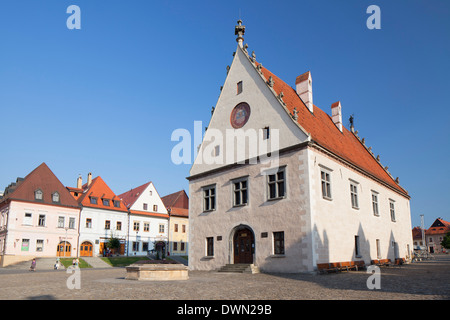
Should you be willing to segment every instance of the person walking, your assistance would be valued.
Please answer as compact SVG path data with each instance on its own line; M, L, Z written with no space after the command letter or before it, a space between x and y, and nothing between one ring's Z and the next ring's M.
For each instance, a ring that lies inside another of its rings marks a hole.
M30 271L36 271L36 259L33 259L30 267Z

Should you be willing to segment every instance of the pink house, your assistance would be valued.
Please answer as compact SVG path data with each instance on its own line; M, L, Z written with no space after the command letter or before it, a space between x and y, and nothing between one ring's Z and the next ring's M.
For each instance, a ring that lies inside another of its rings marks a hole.
M40 257L73 257L77 256L78 229L80 209L77 202L44 162L24 178L17 178L16 183L11 183L5 190L3 195L0 199L0 266L3 266Z

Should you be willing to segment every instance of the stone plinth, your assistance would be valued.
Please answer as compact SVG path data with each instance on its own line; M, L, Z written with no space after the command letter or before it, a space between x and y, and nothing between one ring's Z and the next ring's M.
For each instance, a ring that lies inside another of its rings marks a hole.
M188 269L186 265L180 264L152 264L148 263L142 264L137 263L126 267L127 272L126 279L129 280L169 281L172 280L188 280Z

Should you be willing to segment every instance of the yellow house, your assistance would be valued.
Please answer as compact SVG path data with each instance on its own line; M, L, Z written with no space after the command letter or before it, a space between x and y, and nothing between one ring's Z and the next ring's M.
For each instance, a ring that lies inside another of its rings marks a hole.
M169 220L169 251L171 255L181 255L186 256L188 255L189 231L189 199L185 191L182 190L175 193L170 194L162 198L170 217Z

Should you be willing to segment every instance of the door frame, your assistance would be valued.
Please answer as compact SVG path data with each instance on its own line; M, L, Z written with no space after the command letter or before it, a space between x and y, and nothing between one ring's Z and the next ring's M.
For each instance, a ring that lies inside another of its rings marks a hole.
M88 243L90 244L92 249L91 251L91 255L89 256L84 255L85 258L86 257L93 257L94 255L94 248L95 248L94 244L90 241L88 240L83 241L80 245L80 257L81 256L84 256L81 254L82 250L82 247L84 243Z
M59 257L65 258L66 257L71 257L72 255L72 246L70 242L66 240L61 240L57 245L56 256ZM63 250L61 251L60 249L62 248ZM62 255L61 253L62 251ZM68 249L70 250L67 250Z
M256 243L256 239L255 234L252 228L248 225L244 224L240 224L232 229L230 233L229 240L229 262L232 264L238 264L234 261L235 259L235 254L234 256L235 246L235 239L234 239L237 232L243 230L247 230L252 234L252 238L253 240L251 244L252 255L252 259L251 264L255 264Z

